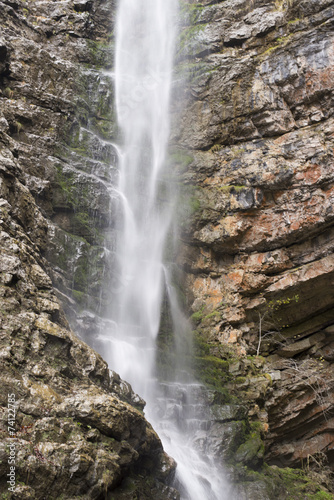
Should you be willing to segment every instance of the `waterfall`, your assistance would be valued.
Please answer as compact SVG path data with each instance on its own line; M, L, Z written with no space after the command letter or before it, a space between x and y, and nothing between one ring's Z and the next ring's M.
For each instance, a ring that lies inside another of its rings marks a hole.
M178 5L176 0L119 0L117 16L115 70L115 95L120 139L119 152L120 171L118 188L119 204L117 256L117 281L111 287L113 304L109 331L103 333L103 354L111 368L132 384L134 390L147 401L146 415L159 434L166 450L177 462L177 484L183 499L198 500L221 500L225 498L224 487L221 472L214 464L211 458L200 453L191 438L206 424L196 413L198 394L203 388L190 380L159 383L155 376L156 342L160 324L162 302L167 292L174 322L179 322L182 315L178 309L177 300L164 265L163 259L166 242L170 237L174 203L174 189L169 179L166 156L169 133L169 110L172 81L173 57L176 33Z
M170 201L164 204L162 199L168 197L169 187L164 175L166 149L169 133L168 115L172 70L176 0L121 0L119 4L116 31L115 83L116 89L116 106L122 144L122 153L120 159L120 170L119 189L123 215L121 235L118 242L118 259L120 280L115 294L113 318L118 326L112 350L112 367L132 383L136 391L144 395L147 391L146 386L152 375L155 356L155 341L159 327L163 285L163 272L162 259L165 241L170 226L171 214Z

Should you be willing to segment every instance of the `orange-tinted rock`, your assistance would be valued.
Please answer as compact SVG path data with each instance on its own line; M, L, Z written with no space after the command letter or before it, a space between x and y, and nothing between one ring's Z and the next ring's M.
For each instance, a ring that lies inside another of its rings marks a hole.
M206 311L217 310L220 320L213 326L202 321L199 326L206 337L220 343L238 345L250 354L256 354L261 332L260 354L271 357L266 370L275 374L266 402L253 400L251 414L259 418L263 410L267 426L267 458L274 463L296 465L308 453L324 452L334 462L332 426L328 411L333 411L333 341L330 330L334 325L334 154L334 121L333 117L334 87L334 38L332 30L333 10L330 1L285 3L280 12L271 4L261 5L262 18L254 28L253 21L258 15L258 2L235 14L229 2L214 4L201 10L201 18L208 22L193 52L191 42L187 46L190 52L179 55L192 59L191 63L202 65L203 72L190 79L187 104L174 139L195 158L181 178L195 186L199 209L192 215L190 228L183 224L183 248L180 264L185 264L189 301L195 311L200 305ZM329 361L325 367L319 366L325 385L322 403L307 379L301 380L283 365L290 359L300 366L308 359ZM205 33L211 33L215 41L211 44ZM211 272L220 276L211 283ZM197 52L199 46L206 46L206 51ZM268 26L268 31L261 32L261 25ZM222 44L217 36L220 29Z

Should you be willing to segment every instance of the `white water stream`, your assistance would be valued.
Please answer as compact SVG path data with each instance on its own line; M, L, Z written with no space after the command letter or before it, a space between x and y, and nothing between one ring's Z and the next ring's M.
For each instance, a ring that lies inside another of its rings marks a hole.
M134 390L147 401L146 415L160 435L165 449L177 462L177 479L183 499L198 500L222 500L227 498L221 473L209 457L200 456L191 439L198 428L203 427L203 420L192 415L190 408L196 407L191 395L196 389L196 383L178 383L159 384L154 377L156 350L156 339L159 331L162 301L165 288L170 289L163 263L163 255L172 222L174 198L166 167L166 153L169 134L169 111L178 7L177 0L118 0L115 71L116 103L121 140L119 159L120 166L119 193L122 217L119 223L119 239L116 252L117 256L119 280L112 290L114 296L111 329L104 337L105 356L111 368L132 384ZM170 293L170 306L177 317L176 298Z

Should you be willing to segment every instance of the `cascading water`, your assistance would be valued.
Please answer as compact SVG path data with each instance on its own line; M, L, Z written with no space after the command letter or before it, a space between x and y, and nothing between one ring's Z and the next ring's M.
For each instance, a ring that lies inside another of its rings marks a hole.
M119 0L116 31L116 49L115 70L116 104L121 143L119 154L120 174L118 190L121 216L118 222L119 236L117 249L118 283L112 286L113 304L111 329L103 335L104 341L103 353L112 369L120 373L147 402L146 415L159 433L166 450L178 463L177 480L184 499L199 500L221 500L226 498L220 472L208 457L202 458L189 437L199 429L203 429L203 420L196 415L196 396L199 384L176 381L162 384L155 380L156 339L159 331L162 300L167 288L174 322L181 321L177 303L171 284L165 279L168 274L163 264L163 253L171 226L174 201L166 167L166 152L169 134L169 107L172 79L173 54L176 35L177 0Z
M139 393L145 394L145 386L152 375L154 360L155 341L159 327L163 284L162 256L166 237L170 225L171 209L158 201L168 187L163 178L163 171L169 131L168 114L171 81L174 38L173 19L176 9L176 0L121 0L119 4L118 11L115 70L116 102L118 122L122 136L122 154L120 160L120 173L119 188L123 212L122 229L118 244L118 258L121 281L114 300L115 307L113 318L117 325L117 336L112 347L112 367L131 382Z

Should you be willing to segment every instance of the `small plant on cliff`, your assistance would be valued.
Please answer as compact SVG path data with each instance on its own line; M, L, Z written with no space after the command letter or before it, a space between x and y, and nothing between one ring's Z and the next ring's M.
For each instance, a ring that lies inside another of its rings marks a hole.
M257 349L256 354L258 356L260 355L260 351L263 340L278 334L280 333L279 329L273 328L275 329L263 331L263 327L265 319L268 314L268 310L266 312L262 314L258 313L259 317L259 333Z
M308 454L305 460L302 460L302 468L305 472L312 480L316 481L324 486L330 490L333 477L333 473L331 468L328 463L328 459L327 455L323 452L319 452L312 455ZM321 498L327 499L326 493L322 492L324 493ZM318 493L319 499L321 493Z
M21 133L19 132L23 129L23 125L20 122L16 121L14 124L16 129L16 132L19 133Z
M14 94L13 90L8 87L4 90L4 95L10 99L14 98L13 97L13 93Z

